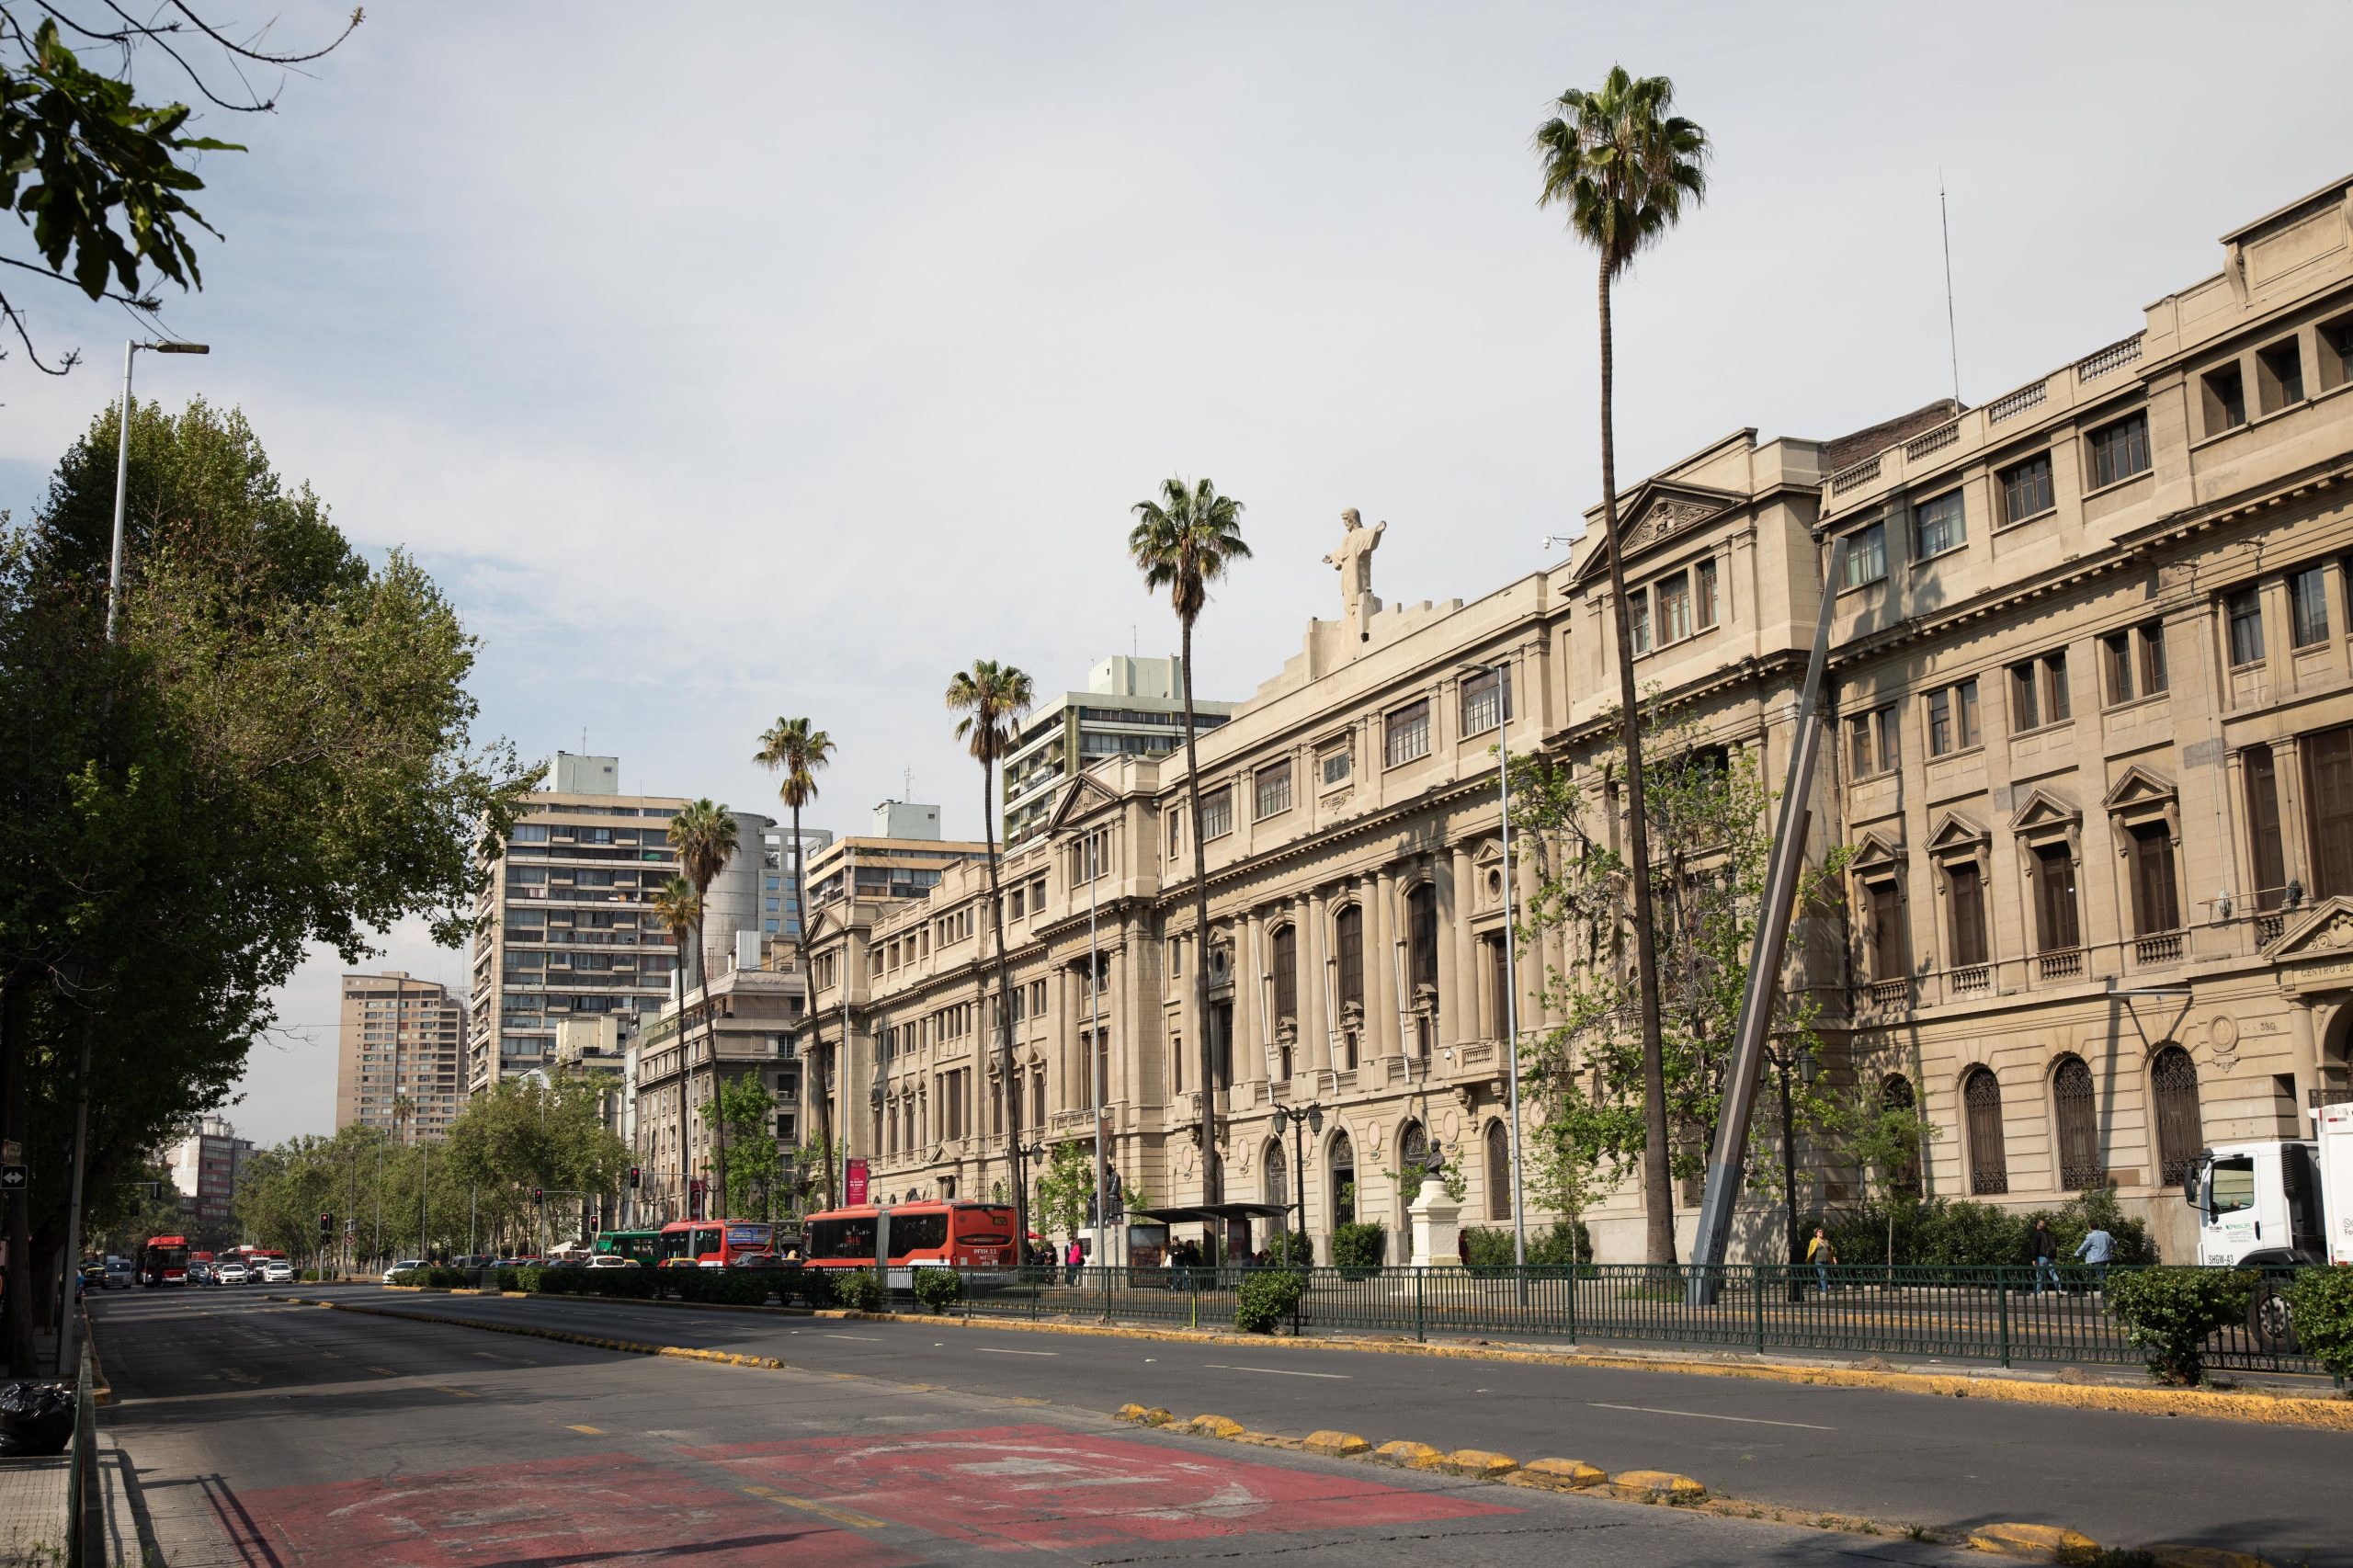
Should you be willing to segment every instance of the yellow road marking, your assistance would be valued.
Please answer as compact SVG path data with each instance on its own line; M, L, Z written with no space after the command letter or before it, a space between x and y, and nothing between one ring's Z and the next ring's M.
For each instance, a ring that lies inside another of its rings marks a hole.
M744 1489L747 1494L820 1516L854 1528L873 1529L887 1528L885 1521L821 1502L787 1494L764 1485L751 1485Z
M471 1391L449 1385L434 1385L438 1391L459 1398L475 1398L479 1396Z
M370 1371L388 1376L396 1375L392 1369L371 1365L367 1368Z
M249 1385L257 1384L260 1380L259 1376L231 1368L223 1368L219 1370L221 1376L231 1381Z
M606 1435L603 1429L593 1426L577 1424L569 1426L567 1429L585 1435Z

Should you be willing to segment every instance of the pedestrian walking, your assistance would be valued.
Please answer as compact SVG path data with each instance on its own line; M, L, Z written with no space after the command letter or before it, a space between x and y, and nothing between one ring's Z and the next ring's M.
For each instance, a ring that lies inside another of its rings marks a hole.
M2049 1229L2046 1221L2037 1219L2031 1237L2032 1255L2035 1275L2035 1295L2043 1294L2047 1286L2055 1292L2059 1288L2059 1278L2056 1259L2058 1255L2057 1238Z
M1824 1227L1816 1226L1806 1251L1806 1261L1813 1267L1818 1290L1826 1295L1829 1287L1829 1267L1836 1263L1835 1249Z
M1084 1265L1085 1256L1080 1241L1074 1235L1068 1244L1065 1259L1065 1286L1074 1286Z
M2094 1289L2104 1295L2105 1277L2113 1255L2114 1243L2112 1235L2103 1226L2097 1223L2077 1245L2074 1254L2090 1267L2093 1276Z

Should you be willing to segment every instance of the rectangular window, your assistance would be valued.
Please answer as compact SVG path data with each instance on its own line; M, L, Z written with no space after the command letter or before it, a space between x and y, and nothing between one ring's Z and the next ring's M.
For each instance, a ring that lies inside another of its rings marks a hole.
M2107 701L2111 706L2165 692L2167 685L2162 623L2153 622L2132 630L2112 633L2101 639L2101 665Z
M2169 686L2164 629L2162 622L2152 622L2136 630L2143 696L2152 696L2168 691Z
M1884 580L1887 568L1884 543L1884 524L1873 523L1847 536L1843 574L1843 585L1849 589Z
M2049 453L2040 453L1997 473L2003 521L2006 524L2018 522L2052 509L2054 503L2052 467Z
M2264 661L2265 650L2259 594L2254 586L2233 590L2225 599L2230 662L2234 666L2251 665Z
M2135 695L2135 675L2131 631L2110 633L2101 639L2101 662L2107 703L2113 706L2131 701Z
M2038 672L2036 661L2029 661L2011 666L2011 729L2014 733L2038 729L2041 722L2038 691Z
M1203 795L1200 803L1199 833L1204 843L1232 832L1233 826L1233 799L1229 787Z
M1929 748L1931 756L1941 756L1979 745L1983 738L1980 728L1978 682L1973 678L1927 695Z
M2353 892L2353 727L2342 727L2304 736L2301 747L2303 755L2314 897L2323 899Z
M1924 560L1959 549L1965 540L1963 496L1960 491L1953 491L1917 505L1914 511L1916 559Z
M1903 908L1897 887L1893 881L1867 884L1871 920L1871 959L1872 979L1881 981L1904 978L1907 971L1903 926Z
M2353 317L2324 324L2320 330L2324 384L2333 386L2353 381Z
M1323 785L1327 788L1346 782L1351 776L1351 752L1346 745L1322 754L1319 759L1319 771Z
M1430 750L1429 705L1426 699L1390 712L1385 719L1385 765L1392 767L1427 756Z
M2282 826L2274 756L2269 746L2261 744L2245 749L2242 754L2252 874L2256 884L2256 908L2265 911L2279 908L2284 902L2286 878Z
M1900 762L1895 709L1891 705L1852 717L1848 722L1851 766L1855 778L1866 778L1894 771Z
M1713 558L1696 562L1692 574L1692 605L1694 628L1702 631L1714 627L1719 619L1718 567Z
M1662 645L1682 641L1691 635L1690 604L1688 576L1682 573L1660 580L1654 586L1658 639Z
M1510 667L1507 664L1492 667L1465 678L1461 691L1462 733L1466 738L1494 729L1511 717Z
M2325 570L2317 564L2289 574L2287 584L2291 620L2291 645L2301 650L2325 642L2329 634Z
M1649 593L1643 588L1630 591L1628 608L1631 644L1636 656L1648 653L1652 647L1652 627Z
M2131 857L2137 935L2146 937L2175 931L2180 926L2173 845L2169 833L2163 824L2132 826L2128 852Z
M2230 363L2209 372L2201 378L2205 434L2210 437L2244 426L2247 419L2242 372L2237 363Z
M1257 770L1254 780L1256 819L1262 820L1289 811L1292 803L1291 764L1287 761Z
M2257 352L2258 383L2264 413L2270 413L2304 400L2304 386L2300 343L2293 336Z
M2046 953L2071 950L2080 946L2075 869L2069 850L2063 845L2036 849L2039 951Z
M539 824L522 824L517 825L512 835L512 843L545 844L550 840L549 825Z
M1929 755L1935 756L1946 755L1954 749L1951 722L1951 692L1948 689L1939 689L1927 694L1927 743Z
M2043 708L2046 722L2054 723L2065 722L2071 717L2072 708L2066 653L2063 650L2044 656L2039 663L2042 684Z
M1979 866L1972 861L1947 867L1953 963L1957 967L1977 967L1988 962L1983 878Z
M2098 489L2148 471L2151 466L2146 415L2139 413L2090 432L2086 439L2089 449L2092 489Z

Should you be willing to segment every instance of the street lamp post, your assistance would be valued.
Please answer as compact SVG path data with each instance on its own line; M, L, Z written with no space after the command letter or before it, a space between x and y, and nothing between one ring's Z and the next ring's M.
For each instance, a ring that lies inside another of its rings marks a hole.
M104 636L109 648L116 639L124 551L129 430L132 416L131 390L135 354L142 349L171 354L209 354L209 345L176 342L148 343L126 340L122 396L119 413L118 458ZM64 1256L68 1270L78 1271L82 1238L83 1198L86 1168L89 1085L92 1070L93 1031L85 1024L78 1080ZM75 1343L74 1291L70 1275L62 1291L57 1370L60 1376L74 1376L78 1353ZM106 698L110 714L111 685Z
M1515 1264L1521 1271L1526 1267L1525 1214L1518 1058L1518 1039L1516 967L1517 936L1514 909L1516 885L1511 844L1507 732L1509 665L1475 664L1463 666L1463 673L1496 675L1496 744L1505 924L1505 1003L1506 1035L1507 1085Z
M1304 1195L1304 1164L1302 1126L1320 1132L1323 1123L1323 1108L1320 1102L1312 1102L1301 1107L1275 1106L1275 1116L1290 1122L1294 1142L1293 1167L1290 1175L1291 1189L1291 1207L1296 1207L1298 1213L1297 1232L1305 1239L1307 1232ZM1291 1263L1291 1250L1286 1239L1284 1246L1284 1263Z
M1108 1053L1103 1044L1099 996L1101 979L1097 884L1099 873L1099 829L1090 829L1086 841L1089 894L1088 1074L1091 1085L1095 1178L1095 1261L1097 1267L1109 1267L1108 1162L1104 1120Z
M1792 1045L1784 1040L1778 1050L1768 1046L1768 1057L1776 1070L1781 1116L1783 1176L1789 1267L1788 1295L1792 1301L1802 1299L1802 1287L1797 1270L1802 1258L1802 1244L1796 1203L1793 1113L1790 1077ZM1819 1074L1819 1062L1813 1051L1806 1051L1797 1062L1801 1082L1810 1087Z

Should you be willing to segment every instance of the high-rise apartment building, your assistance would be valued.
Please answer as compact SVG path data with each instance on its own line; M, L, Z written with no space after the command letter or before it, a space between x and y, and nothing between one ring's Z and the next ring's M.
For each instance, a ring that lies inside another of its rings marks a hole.
M416 979L399 970L345 976L342 981L336 1126L370 1126L391 1131L404 1142L442 1136L460 1108L465 1094L466 1004L440 984Z
M234 1197L244 1162L254 1150L252 1142L237 1136L233 1126L224 1117L201 1117L195 1131L170 1148L165 1160L179 1199L188 1233L200 1245L223 1245L235 1239Z
M832 843L835 835L828 830L803 827L797 846L789 826L763 834L760 929L767 937L789 944L799 936L801 915L795 893L795 865L805 867L809 858Z
M1141 658L1116 654L1098 663L1090 670L1086 690L1060 693L1033 709L1004 765L1001 788L1005 843L1020 843L1041 826L1058 794L1055 785L1103 758L1118 756L1162 756L1181 746L1184 739L1183 661L1177 658ZM1226 723L1237 704L1196 699L1196 727L1203 733Z
M854 878L856 897L864 901L921 898L939 883L944 869L961 861L985 859L986 846L976 841L946 841L940 835L938 806L886 800L874 806L871 831L810 846L807 871L807 897L812 914L842 898Z
M684 797L620 795L618 758L558 754L554 789L530 794L476 907L482 921L473 947L472 1017L466 1080L477 1094L500 1078L556 1064L556 1027L567 1018L614 1014L650 1019L668 1002L682 953L651 909L656 893L679 867L668 842L667 821L689 802ZM707 892L703 937L710 951L732 952L735 931L760 929L766 835L776 824L765 815L739 812L740 849Z

